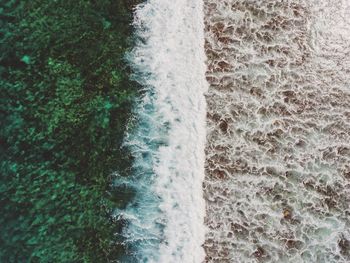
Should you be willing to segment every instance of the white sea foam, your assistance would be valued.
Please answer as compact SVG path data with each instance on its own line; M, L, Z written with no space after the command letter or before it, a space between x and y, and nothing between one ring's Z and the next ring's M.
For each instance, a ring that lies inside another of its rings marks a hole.
M204 27L203 18L202 1L182 0L150 0L137 7L135 14L136 34L139 40L131 55L131 60L135 73L135 78L145 89L144 97L135 110L137 127L127 136L126 145L131 149L134 159L134 176L127 181L137 190L134 200L119 216L129 222L123 233L126 238L126 245L131 247L132 258L128 261L172 263L203 262L205 250L201 247L204 242L205 230L204 222L205 210L202 187L204 176L204 153L206 130L205 124L206 106L204 95L207 89L207 83L205 79Z

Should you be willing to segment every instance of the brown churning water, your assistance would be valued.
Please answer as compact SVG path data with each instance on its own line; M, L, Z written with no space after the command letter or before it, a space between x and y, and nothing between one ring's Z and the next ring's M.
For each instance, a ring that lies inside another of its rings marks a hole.
M203 187L206 203L206 214L205 223L208 228L205 244L206 262L328 262L350 262L350 0L289 0L204 0L207 71L206 76L210 86L207 95L207 122L206 175Z

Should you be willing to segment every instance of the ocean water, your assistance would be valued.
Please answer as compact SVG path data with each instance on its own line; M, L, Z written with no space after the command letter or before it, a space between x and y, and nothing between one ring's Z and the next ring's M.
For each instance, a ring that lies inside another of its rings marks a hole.
M116 211L116 218L125 224L121 236L129 254L120 262L200 263L299 262L315 263L350 262L350 2L345 0L178 0L150 0L136 7L135 24L138 42L129 59L134 69L134 78L144 87L144 95L135 107L135 115L124 144L131 150L134 161L132 175L115 183L135 194L125 208Z
M205 47L208 58L206 75L210 85L206 98L208 105L206 159L206 174L204 188L206 203L206 224L208 228L205 244L206 262L226 263L231 262L313 262L317 263L350 262L350 53L350 2L345 0L336 1L332 0L307 1L299 0L205 0Z
M123 187L135 194L125 209L115 210L116 219L124 223L122 235L128 254L120 262L202 262L205 256L203 247L205 232L204 218L205 208L202 185L204 178L204 154L206 127L206 104L204 94L208 87L205 77L205 70L203 5L202 1L180 0L175 1L161 0L150 0L136 7L134 22L138 39L136 47L129 56L129 60L134 70L134 79L142 85L144 95L135 107L135 117L124 144L129 148L134 159L133 171L131 176L116 181L116 186Z

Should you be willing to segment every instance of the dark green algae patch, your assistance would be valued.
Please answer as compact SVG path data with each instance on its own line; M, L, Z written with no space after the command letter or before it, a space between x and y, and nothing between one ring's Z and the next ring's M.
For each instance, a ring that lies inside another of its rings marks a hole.
M124 58L125 53L132 47L132 9L137 1L129 0L76 0L72 1L54 0L50 1L38 0L28 1L0 0L0 183L0 262L117 262L124 251L117 234L121 225L113 221L112 213L113 208L124 205L117 189L112 189L113 174L116 170L122 176L128 175L132 161L127 151L121 145L133 103L139 94L139 87L129 79L130 71Z

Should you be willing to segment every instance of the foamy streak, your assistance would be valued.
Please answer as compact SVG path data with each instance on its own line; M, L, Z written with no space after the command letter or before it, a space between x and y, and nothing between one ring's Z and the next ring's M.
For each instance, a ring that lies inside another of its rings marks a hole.
M205 124L206 107L204 93L208 89L205 77L204 31L202 2L187 0L152 0L138 6L135 13L136 33L141 39L132 54L132 61L136 72L136 78L146 89L145 96L137 108L138 127L135 133L128 135L127 144L132 150L135 161L135 181L133 185L137 185L138 191L134 204L128 207L122 216L130 221L131 225L124 232L130 244L137 244L134 260L152 262L202 262L204 258L203 245L205 232L204 222L205 207L202 190L202 184L204 177L204 166Z

